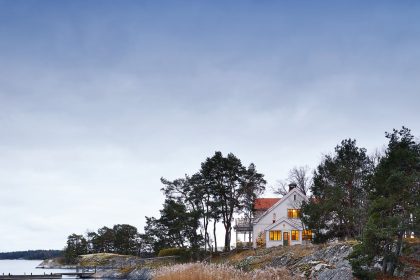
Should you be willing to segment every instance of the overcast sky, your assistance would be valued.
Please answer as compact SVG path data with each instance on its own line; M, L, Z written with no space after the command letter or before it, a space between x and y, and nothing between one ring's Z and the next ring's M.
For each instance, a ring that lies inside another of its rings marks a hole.
M157 216L164 198L161 191L160 177L172 179L196 172L204 159L219 150L225 154L232 152L247 165L253 161L270 185L287 176L288 170L294 166L307 165L312 168L344 138L356 138L358 144L372 152L386 143L384 132L406 125L415 135L420 136L420 1L413 1L186 1L0 1L0 251L63 247L67 236L73 232L80 233L119 223L129 223L143 231L145 216Z

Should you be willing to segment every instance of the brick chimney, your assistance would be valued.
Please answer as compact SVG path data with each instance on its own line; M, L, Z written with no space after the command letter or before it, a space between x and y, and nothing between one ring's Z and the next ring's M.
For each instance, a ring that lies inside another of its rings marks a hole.
M295 188L297 187L296 183L291 183L287 186L289 186L289 192Z

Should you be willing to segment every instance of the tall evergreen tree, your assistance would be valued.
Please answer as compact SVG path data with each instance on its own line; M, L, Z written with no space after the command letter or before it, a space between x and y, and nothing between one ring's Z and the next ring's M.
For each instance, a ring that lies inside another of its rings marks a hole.
M114 225L113 229L115 236L114 242L115 252L119 254L128 255L136 255L138 248L137 243L138 245L138 239L139 235L136 227L126 224L118 224Z
M371 265L375 259L382 259L382 272L392 275L398 266L403 246L403 238L418 233L420 225L419 215L420 203L420 143L416 142L409 129L404 127L399 131L394 129L392 133L386 133L389 143L385 154L380 160L372 180L372 187L370 195L369 219L363 234L363 242L356 248L351 260L354 270L359 277L366 278L372 277L367 268Z
M180 204L184 205L189 218L195 218L202 221L201 225L204 230L204 244L206 250L209 243L208 226L210 217L209 214L210 209L209 202L211 198L210 191L204 183L201 175L197 173L191 177L187 175L183 178L178 179L171 181L162 178L161 181L164 186L162 190L168 200L173 200Z
M166 226L161 223L160 219L153 217L149 217L145 216L146 224L144 228L144 240L152 249L156 255L161 249L174 247L177 246L170 238L167 234L167 230Z
M199 222L200 217L197 212L188 212L184 204L178 201L166 199L162 210L160 210L161 217L158 219L146 217L145 235L148 236L154 248L155 252L159 252L161 249L173 247L178 247L185 248L189 247L196 251L202 245L202 237L198 234Z
M213 200L212 204L213 208L217 208L216 212L220 214L220 218L224 226L225 231L224 250L229 252L231 241L232 223L234 213L242 210L244 206L243 201L245 194L250 195L250 192L245 192L243 188L252 186L254 191L264 185L263 175L256 172L255 166L247 170L236 156L230 153L224 158L221 152L216 152L214 156L206 159L206 161L202 163L200 172L207 187L212 190Z
M244 167L239 159L230 153L225 158L221 152L216 152L214 156L205 160L201 165L200 171L192 176L185 175L185 177L171 181L161 178L164 187L162 189L166 197L164 207L161 211L161 217L158 219L146 217L147 223L145 229L148 242L152 243L155 250L170 246L182 247L187 246L198 249L202 243L206 249L211 246L209 230L210 221L213 221L214 246L217 251L216 226L219 221L223 223L225 230L225 251L230 250L230 239L232 228L233 213L239 213L242 209L249 215L255 197L264 191L266 182L263 175L257 172L254 164L249 165L248 169ZM180 237L182 232L185 238Z
M76 262L77 261L77 257L83 254L87 254L88 252L87 242L85 238L81 235L79 235L72 233L67 239L67 244L64 250L64 256L66 263L67 263L71 264Z
M191 195L198 204L198 208L200 209L200 213L202 220L202 227L204 231L204 241L205 251L207 251L207 248L211 248L210 240L209 227L210 220L213 218L217 220L217 212L211 212L214 210L212 206L213 199L211 186L208 186L200 173L195 173L190 179L190 183L192 187L192 191Z
M242 194L240 200L242 211L244 213L245 217L249 222L249 225L252 229L252 220L254 203L256 198L262 194L265 190L266 181L263 174L257 172L256 167L252 162L247 169L244 175L244 179L242 183L242 191L241 189ZM252 242L250 234L248 242Z
M98 230L98 240L97 238L98 245L97 245L99 250L96 252L106 252L110 253L115 252L115 233L113 229L105 226L99 229Z
M367 192L368 178L372 174L373 166L372 162L366 154L366 150L356 146L356 140L348 139L342 141L340 145L336 146L334 155L327 155L314 173L313 180L313 184L311 187L312 197L308 202L304 202L302 206L302 220L306 227L312 229L315 234L315 242L323 242L330 239L337 238L342 239L349 238L353 238L359 235L365 223L366 218L367 200Z

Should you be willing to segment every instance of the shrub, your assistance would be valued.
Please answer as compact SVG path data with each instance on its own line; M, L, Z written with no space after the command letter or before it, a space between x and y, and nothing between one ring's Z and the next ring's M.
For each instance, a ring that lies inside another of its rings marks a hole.
M159 251L158 257L175 256L179 257L178 260L182 262L193 261L197 261L202 260L208 257L208 252L205 251L201 249L197 250L184 248L167 248Z
M266 245L265 235L264 232L260 232L257 237L256 243L257 241L257 247L260 248L264 248Z
M375 279L375 273L369 269L369 265L371 262L371 258L364 253L361 245L359 244L353 247L353 251L348 257L348 259L352 267L353 273L353 275L359 278L360 279L367 280L371 280Z
M158 257L173 256L185 256L187 253L187 249L183 248L167 248L159 251L158 256Z

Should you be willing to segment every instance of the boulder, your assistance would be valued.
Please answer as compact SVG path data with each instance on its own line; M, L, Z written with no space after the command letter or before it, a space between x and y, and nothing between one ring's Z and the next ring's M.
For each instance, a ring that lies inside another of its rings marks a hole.
M127 279L130 280L150 280L152 279L152 275L151 270L146 268L141 268L143 269L137 269L128 274Z
M343 267L335 269L326 269L320 273L319 273L315 279L322 280L333 280L337 279L344 280L351 280L353 279L352 270L351 268Z

